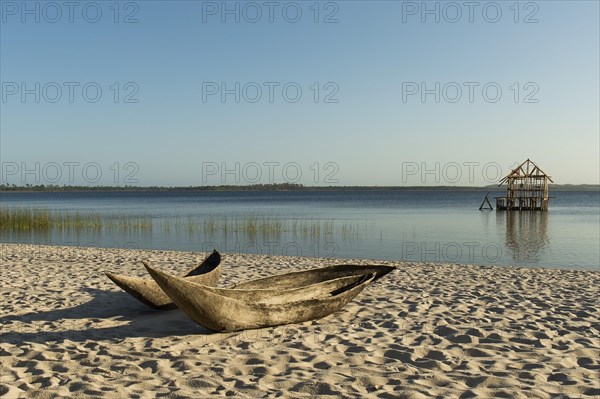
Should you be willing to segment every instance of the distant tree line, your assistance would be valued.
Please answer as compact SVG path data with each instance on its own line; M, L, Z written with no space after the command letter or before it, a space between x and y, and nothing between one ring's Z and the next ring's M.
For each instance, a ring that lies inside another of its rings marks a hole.
M27 184L23 186L18 186L14 184L0 184L0 192L5 191L49 192L68 191L182 191L395 191L399 190L410 191L505 191L505 186L490 185L481 187L467 186L309 186L293 183L281 183L275 184L231 185L191 186L168 187L162 186L96 186L38 185ZM577 185L566 184L562 185L552 184L549 191L600 191L600 185L587 184Z

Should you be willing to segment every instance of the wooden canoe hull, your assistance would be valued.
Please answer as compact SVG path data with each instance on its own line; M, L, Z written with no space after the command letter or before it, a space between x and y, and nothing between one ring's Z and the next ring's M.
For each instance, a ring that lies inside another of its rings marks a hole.
M394 270L396 267L377 265L335 265L316 269L294 272L262 278L246 282L236 284L233 288L238 289L260 289L271 288L286 289L309 285L325 281L342 277L357 276L373 273L375 273L374 282Z
M138 300L151 308L163 310L176 308L174 303L169 297L152 278L144 278L127 276L108 272L104 273L118 286ZM213 251L201 264L193 269L184 276L184 278L208 286L215 286L219 279L221 272L221 256L217 251Z
M145 264L148 271L165 293L193 320L204 327L217 332L235 331L304 322L324 317L342 308L375 280L376 276L374 272L331 279L309 285L288 289L273 288L261 289L221 289L202 285L157 270Z

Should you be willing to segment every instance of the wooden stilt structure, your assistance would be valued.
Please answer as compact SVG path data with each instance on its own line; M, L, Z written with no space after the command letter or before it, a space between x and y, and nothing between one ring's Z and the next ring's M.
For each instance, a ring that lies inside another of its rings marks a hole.
M553 182L550 176L544 173L532 160L528 159L510 172L510 174L500 180L500 185L507 183L507 197L496 197L496 211L506 210L547 211L549 199L548 190L548 183Z

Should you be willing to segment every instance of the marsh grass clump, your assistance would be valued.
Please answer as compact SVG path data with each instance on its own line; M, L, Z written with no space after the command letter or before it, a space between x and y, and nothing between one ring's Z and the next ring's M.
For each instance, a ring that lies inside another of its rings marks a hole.
M98 230L102 228L102 219L99 214L81 214L77 211L66 211L64 212L49 212L50 216L50 228L55 229L67 230L88 229ZM38 210L32 210L34 215Z
M148 231L152 230L152 219L147 216L139 216L119 215L117 216L111 216L106 219L106 230L132 231ZM101 224L99 228L103 227L102 226L102 218L100 218L99 223Z
M221 216L213 215L202 220L202 224L203 230L206 235L212 236L220 234L226 235L242 235L250 239L254 239L258 236L265 238L277 238L284 234L290 234L294 237L301 237L304 239L313 239L326 238L330 239L337 235L345 240L356 239L359 234L359 229L354 223L345 221L336 222L332 220L308 219L288 219L259 215L229 216Z
M208 235L222 234L227 235L234 234L238 235L241 234L252 238L259 234L265 237L278 237L284 230L283 220L254 215L249 215L240 217L219 217L213 216L206 218L202 221L203 232Z
M45 231L54 229L57 230L99 230L103 229L110 230L152 230L152 221L150 217L143 217L124 215L104 217L98 213L81 213L78 211L52 211L48 209L30 208L0 208L0 229L3 231Z
M0 208L0 229L8 231L26 231L36 229L43 230L52 228L53 221L50 211L42 209L33 210L24 208Z

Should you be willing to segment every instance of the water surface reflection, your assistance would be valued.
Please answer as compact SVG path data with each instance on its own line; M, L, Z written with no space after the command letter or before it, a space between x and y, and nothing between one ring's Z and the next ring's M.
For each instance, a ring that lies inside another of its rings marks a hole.
M511 211L505 212L497 212L497 225L505 225L506 232L505 237L505 246L509 251L515 264L527 264L536 263L543 259L546 247L549 245L548 230L549 212Z

